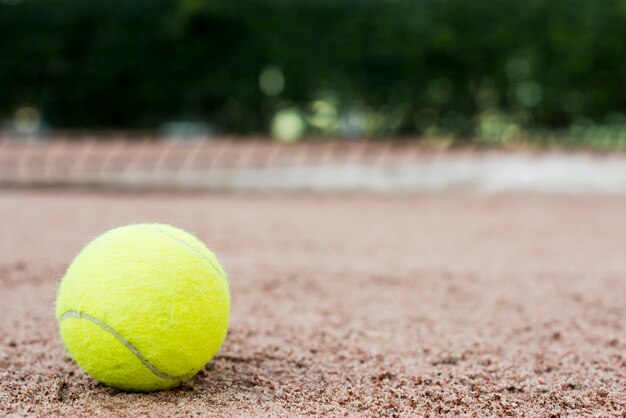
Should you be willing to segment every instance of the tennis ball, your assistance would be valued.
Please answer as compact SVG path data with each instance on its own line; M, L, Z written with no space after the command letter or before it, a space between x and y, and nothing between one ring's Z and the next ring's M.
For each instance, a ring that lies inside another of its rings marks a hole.
M230 296L226 275L213 254L196 238L182 230L164 224L135 224L111 230L96 238L83 249L69 267L59 287L56 303L56 314L63 342L72 357L85 372L106 385L129 391L153 391L174 387L194 376L217 352L227 333L230 311Z

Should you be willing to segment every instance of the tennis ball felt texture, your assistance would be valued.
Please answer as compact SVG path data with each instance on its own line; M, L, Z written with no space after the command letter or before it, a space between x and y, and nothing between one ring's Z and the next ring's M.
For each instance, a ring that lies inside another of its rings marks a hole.
M230 295L226 275L213 254L198 239L182 230L164 224L135 224L111 230L96 238L84 248L70 265L59 287L56 304L56 314L62 339L71 356L85 372L106 385L129 391L153 391L174 387L194 376L215 355L226 336L230 313Z

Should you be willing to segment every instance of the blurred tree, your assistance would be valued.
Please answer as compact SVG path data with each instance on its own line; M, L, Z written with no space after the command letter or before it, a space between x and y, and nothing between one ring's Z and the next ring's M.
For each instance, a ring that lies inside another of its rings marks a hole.
M8 117L20 106L31 105L41 109L46 121L56 127L80 127L153 128L170 119L195 119L209 121L229 132L269 132L273 116L281 109L296 108L312 120L321 100L332 105L338 115L351 115L351 131L363 119L365 134L440 134L468 138L478 135L495 116L513 130L559 129L587 121L602 123L626 114L626 97L619 88L626 83L626 0L549 0L497 0L474 2L463 0L241 0L237 2L222 0L91 0L25 0L0 4L0 116ZM280 93L267 95L258 84L262 71L273 67L282 77Z

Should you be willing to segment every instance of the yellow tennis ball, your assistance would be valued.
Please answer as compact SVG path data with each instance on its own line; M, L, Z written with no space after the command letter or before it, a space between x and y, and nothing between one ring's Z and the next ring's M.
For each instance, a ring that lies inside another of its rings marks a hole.
M69 267L60 285L56 303L56 314L62 339L71 356L85 372L106 385L129 391L152 391L174 387L194 376L217 352L227 333L230 311L230 295L226 275L213 254L198 239L179 229L164 224L136 224L113 229L96 238L83 249Z

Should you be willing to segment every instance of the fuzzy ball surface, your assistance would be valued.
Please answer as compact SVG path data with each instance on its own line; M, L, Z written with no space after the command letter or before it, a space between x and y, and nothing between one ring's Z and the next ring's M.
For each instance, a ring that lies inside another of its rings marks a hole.
M70 265L59 287L56 303L56 314L62 340L71 356L85 372L105 384L125 391L153 391L175 387L194 376L217 352L226 336L230 313L230 294L226 275L213 253L199 240L185 231L163 224L134 224L113 229L96 238L83 249Z

